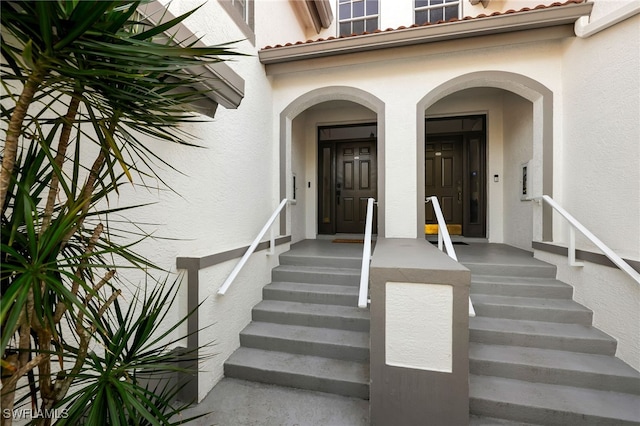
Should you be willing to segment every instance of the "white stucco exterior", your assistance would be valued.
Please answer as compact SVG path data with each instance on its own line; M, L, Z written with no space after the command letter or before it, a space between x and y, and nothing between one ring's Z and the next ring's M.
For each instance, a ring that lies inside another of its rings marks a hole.
M453 347L453 287L449 285L418 283L387 282L385 288L385 346L385 364L391 366L448 373L452 373Z
M154 149L184 174L166 170L166 178L175 192L148 193L139 189L123 189L121 200L160 200L157 204L144 208L136 219L157 224L157 235L175 240L146 242L143 249L159 265L175 270L176 257L209 255L249 245L283 195L293 196L292 177L296 175L296 202L286 208L286 232L294 242L317 236L318 185L317 126L378 122L378 224L380 234L390 238L421 238L420 215L424 207L418 195L425 182L420 167L424 146L424 118L486 114L486 239L531 250L531 241L542 239L542 209L538 204L520 200L520 165L528 160L532 194L541 195L548 182L554 198L618 253L631 260L640 260L640 17L636 16L585 39L576 38L570 28L545 28L343 55L265 66L259 62L258 51L264 46L336 35L336 22L318 34L304 24L290 1L255 1L255 43L240 40L235 46L248 56L235 57L227 64L246 81L245 96L237 110L219 107L214 119L184 127L204 147L160 146ZM200 379L198 399L202 399L222 376L222 363L239 345L238 333L250 320L250 308L257 303L278 257L257 253L224 297L214 294L236 261L228 261L200 271L201 325L210 327L201 335L200 342L216 341ZM640 370L640 322L637 314L640 288L618 271L608 267L590 265L579 271L560 266L559 277L576 287L576 300L594 310L595 325L618 339L618 356ZM218 1L208 1L185 24L208 45L246 38ZM381 1L381 28L413 25L412 1ZM486 9L463 0L463 16L535 6L541 2L512 0L503 2L491 1ZM195 0L172 1L168 8L175 16L203 3ZM595 0L592 17L605 16L620 2ZM556 217L553 223L553 243L566 244L566 225ZM562 266L567 258L536 252L537 257ZM186 292L181 299L181 314L186 312ZM587 242L579 239L580 248L593 249Z

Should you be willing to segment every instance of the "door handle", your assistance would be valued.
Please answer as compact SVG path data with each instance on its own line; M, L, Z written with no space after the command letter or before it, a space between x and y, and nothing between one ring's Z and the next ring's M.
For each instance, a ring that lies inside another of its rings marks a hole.
M336 192L336 202L339 206L340 204L340 200L341 192L342 191L338 190Z
M462 193L460 192L458 192L458 202L461 202L462 200Z

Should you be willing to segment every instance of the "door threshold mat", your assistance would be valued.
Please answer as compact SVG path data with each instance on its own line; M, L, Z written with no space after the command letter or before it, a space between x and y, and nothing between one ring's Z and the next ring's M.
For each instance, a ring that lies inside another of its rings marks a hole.
M347 243L364 244L364 240L360 239L335 239L331 241L333 242L331 243Z

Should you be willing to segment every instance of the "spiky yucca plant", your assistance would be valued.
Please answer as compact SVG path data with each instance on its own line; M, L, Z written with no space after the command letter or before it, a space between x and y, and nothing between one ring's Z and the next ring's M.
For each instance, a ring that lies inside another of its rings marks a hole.
M117 273L124 268L154 269L153 263L136 252L134 242L110 225L109 216L120 210L107 207L105 201L124 184L154 173L155 155L150 143L190 143L178 125L195 118L187 106L205 95L199 92L175 90L185 86L197 86L202 80L198 73L187 73L186 69L220 61L221 56L236 54L225 46L195 47L194 40L172 40L164 35L191 15L193 11L155 26L136 18L140 1L97 1L60 0L54 1L2 1L0 18L2 26L2 115L4 135L0 179L0 204L2 211L2 257L0 310L2 375L2 409L12 410L23 382L32 408L45 412L67 404L74 414L66 419L87 424L168 424L172 409L161 408L173 391L152 391L134 378L149 365L156 370L172 365L165 349L150 331L157 326L167 294L175 294L175 283L159 285L163 292L153 291L140 300L139 311L121 309L121 286ZM50 424L52 419L36 419L37 424ZM2 416L2 424L11 424L11 418Z

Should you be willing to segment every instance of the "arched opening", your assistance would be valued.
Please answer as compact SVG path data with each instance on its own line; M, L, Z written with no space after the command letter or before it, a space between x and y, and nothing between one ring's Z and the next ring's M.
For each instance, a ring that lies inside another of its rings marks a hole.
M359 233L358 225L364 217L360 212L362 208L362 199L374 195L380 206L384 206L384 175L377 170L384 170L384 104L377 98L362 90L350 87L334 86L315 90L301 96L289 104L280 115L280 190L281 198L295 199L281 220L281 233L290 233L294 242L303 239L315 238L319 233ZM384 236L384 213L380 207L377 217L377 232ZM351 220L353 226L348 226Z
M530 250L532 240L551 239L551 212L537 208L529 201L532 196L553 193L553 159L552 92L543 85L522 75L496 71L465 74L442 84L425 96L418 104L417 113L418 203L418 228L421 233L429 219L427 208L422 208L430 183L425 175L433 176L434 155L445 151L427 152L427 149L443 148L438 143L446 142L447 149L459 142L458 153L460 164L457 169L439 169L438 178L444 177L443 172L452 173L446 183L454 185L447 208L451 211L459 208L460 233L475 237L484 236L490 241L507 243ZM433 123L446 123L448 118L452 124L448 127L434 126ZM462 125L456 133L453 123ZM453 160L447 157L446 165L453 164ZM528 191L523 194L523 179ZM473 129L469 123L477 123Z

